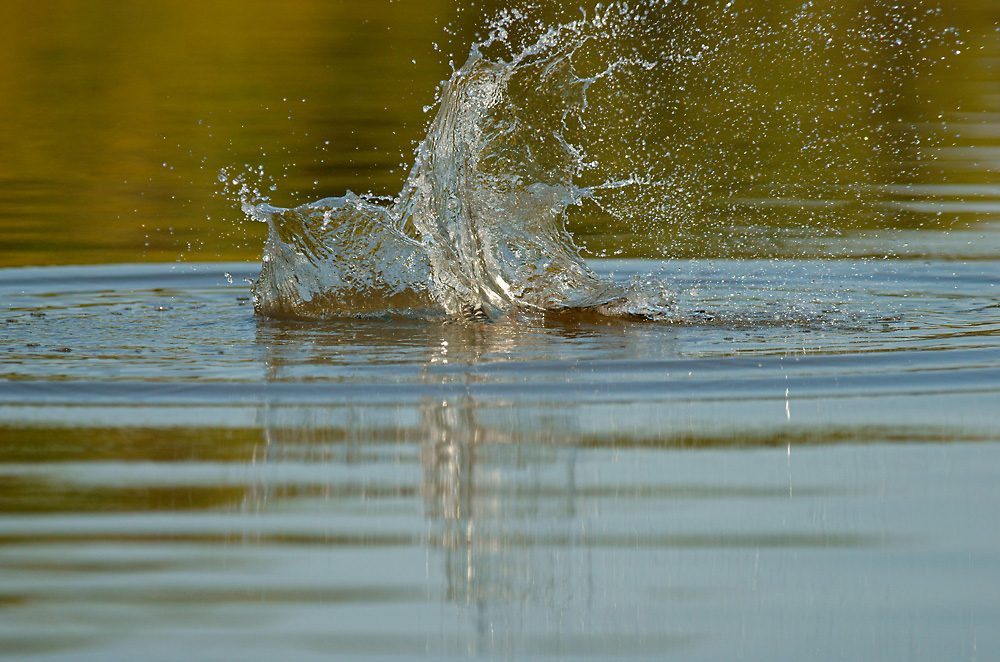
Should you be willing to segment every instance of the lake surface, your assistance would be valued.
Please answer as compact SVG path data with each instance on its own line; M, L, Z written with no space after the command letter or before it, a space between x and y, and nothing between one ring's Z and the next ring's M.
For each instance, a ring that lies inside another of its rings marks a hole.
M850 3L653 3L645 39L629 36L628 48L677 40L656 87L591 88L596 153L613 171L641 152L641 166L664 168L653 195L570 208L565 226L598 276L622 283L659 279L675 300L672 313L655 322L617 319L584 312L521 316L514 311L486 324L369 315L318 320L273 319L255 313L248 281L258 277L266 226L244 219L233 178L285 207L352 190L395 197L431 118L437 87L485 36L499 3L355 2L208 3L138 4L110 1L12 7L0 30L0 406L0 658L14 660L502 659L987 660L1000 658L1000 195L1000 11L991 3L960 2L943 9ZM552 5L545 20L570 21L579 8Z
M140 650L151 659L355 658L361 656L675 657L679 659L988 659L1000 649L1000 538L995 507L1000 498L1000 310L995 289L998 260L673 262L599 261L594 267L622 279L657 269L680 293L676 324L573 318L529 325L508 321L483 326L391 321L294 322L254 318L241 278L256 274L253 264L127 265L0 270L4 381L1 385L0 640L7 655L70 659L127 658Z

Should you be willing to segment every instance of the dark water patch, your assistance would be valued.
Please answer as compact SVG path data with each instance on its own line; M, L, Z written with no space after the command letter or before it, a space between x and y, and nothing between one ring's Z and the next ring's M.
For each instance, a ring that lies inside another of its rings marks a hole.
M142 604L147 606L166 605L200 604L222 606L229 604L250 603L255 604L278 603L310 604L315 603L345 604L349 605L407 603L421 603L427 600L427 593L418 589L393 588L381 586L356 586L339 588L313 587L304 586L294 587L273 586L269 587L206 587L181 586L174 588L166 587L146 588L141 591L123 590L119 587L99 588L74 587L71 593L66 589L55 588L46 594L41 592L32 597L33 602L54 602L63 600L70 595L84 604L117 605Z
M57 482L40 477L31 477L12 475L7 467L0 488L0 514L39 514L75 512L181 512L189 510L202 510L239 503L243 497L243 489L224 486L194 486L174 487L152 486L114 486L86 487L61 481Z
M316 546L332 549L339 548L370 548L412 546L419 545L422 539L412 536L385 534L341 534L278 532L273 533L253 531L224 533L201 533L182 531L165 531L157 533L115 531L103 532L61 532L57 530L45 532L13 533L8 531L0 532L0 546L33 545L43 543L49 545L102 544L130 545L143 544L168 545L172 544L189 545L193 544L208 545L247 544L291 547Z
M259 442L259 435L245 430L178 427L172 429L152 428L94 428L81 426L63 427L3 427L3 440L0 444L0 461L4 464L86 461L171 462L216 461L238 461L252 456L253 450Z
M859 444L922 444L995 442L998 438L996 431L976 428L962 429L946 426L919 426L909 427L905 425L881 426L825 426L821 431L809 426L791 424L782 429L728 431L720 435L663 432L647 438L640 434L618 437L590 439L586 438L577 441L581 446L595 448L637 448L690 449L735 448L757 449L764 448L800 448L816 445ZM679 488L682 492L689 489L695 494L708 497L708 493L697 488Z
M491 535L487 530L476 536L476 545L489 548L501 545L523 550L572 546L585 548L634 549L740 549L779 548L784 549L884 547L888 545L902 544L903 540L891 540L882 535L869 536L837 532L777 534L728 532L720 535L696 534L659 535L626 533L599 535L568 535L556 533L526 533L506 529L499 535ZM61 533L57 531L22 535L0 531L0 546L86 544L117 544L121 545L150 544L208 544L221 545L242 543L271 547L295 547L314 546L326 549L404 547L428 545L449 548L454 546L454 537L449 535L438 538L432 534L429 539L396 535L354 535L311 533L271 533L250 531L243 534L166 532L158 534L134 533ZM177 599L183 599L181 590Z
M68 574L78 574L119 572L126 573L158 572L180 567L181 563L173 562L146 560L124 560L114 563L106 559L96 559L88 561L48 560L41 558L37 558L30 560L3 560L2 565L5 569L28 572L64 572ZM198 565L204 568L207 564L207 559L202 559Z
M60 634L46 633L38 635L23 634L19 635L12 635L6 634L0 635L0 648L10 655L29 655L34 656L84 650L98 645L103 641L107 641L106 637L83 634Z

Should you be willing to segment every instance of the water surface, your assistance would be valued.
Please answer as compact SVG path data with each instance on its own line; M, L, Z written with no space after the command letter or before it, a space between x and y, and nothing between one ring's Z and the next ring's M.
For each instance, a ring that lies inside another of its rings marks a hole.
M1000 486L1000 247L998 17L993 4L642 2L547 6L499 16L493 2L338 2L137 4L106 0L80 8L65 2L9 8L0 27L0 299L0 658L16 660L452 659L937 660L1000 658ZM479 301L491 319L466 321L462 305ZM363 219L324 214L349 199ZM625 295L631 308L603 308Z
M81 659L128 657L140 647L151 659L400 656L634 657L692 659L987 658L998 649L996 475L1000 465L1000 358L994 261L904 261L594 262L598 274L623 280L655 269L679 292L677 322L659 323L579 317L470 326L418 320L283 321L255 318L242 277L255 275L257 266L240 263L0 270L4 302L0 551L4 649L7 655Z

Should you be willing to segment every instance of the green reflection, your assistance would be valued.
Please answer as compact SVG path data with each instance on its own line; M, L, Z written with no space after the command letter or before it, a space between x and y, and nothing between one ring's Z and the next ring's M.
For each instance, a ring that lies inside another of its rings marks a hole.
M655 436L638 430L626 434L618 424L597 435L561 425L558 414L504 425L495 419L498 412L469 403L424 403L416 419L403 408L397 412L343 412L343 427L284 426L281 413L262 429L165 428L2 428L0 510L4 514L167 512L269 510L281 502L319 498L344 505L424 499L425 514L440 526L471 517L495 518L500 511L512 515L546 502L570 508L561 515L571 518L578 502L613 500L660 501L664 502L739 499L779 499L787 496L788 486L690 482L581 485L544 482L526 485L522 473L527 466L541 471L562 464L575 452L627 452L657 453L687 450L791 448L840 444L992 442L990 435L948 427L844 426L731 429L727 432L662 428ZM411 535L381 537L347 532L337 536L280 531L259 533L258 538L287 544L415 544ZM839 538L740 542L669 536L658 541L651 538L642 544L675 546L848 544ZM231 539L233 532L202 534L115 531L108 534L80 532L71 539L158 539L206 541ZM346 480L339 474L326 480L314 473L284 478L266 471L287 464L358 467L359 476ZM416 463L411 450L419 448L423 477L420 483L372 480L363 472L378 467L404 467ZM800 498L831 498L840 493L827 487L805 485L795 490ZM595 537L586 544L611 546L615 541ZM556 544L557 531L542 534L548 544ZM41 536L47 540L60 534L54 530Z
M82 513L91 512L178 512L209 509L239 503L244 494L243 487L219 486L147 486L125 487L101 485L96 487L60 484L44 479L5 476L0 483L0 514Z
M117 427L104 428L82 427L4 427L0 428L0 464L84 461L151 462L211 462L244 461L252 458L254 450L260 442L260 434L254 430L196 427L153 428Z
M0 149L0 263L6 265L187 259L256 259L264 228L244 223L233 202L217 195L220 168L262 167L276 202L285 205L352 190L397 194L440 80L448 76L450 58L460 65L488 16L510 3L413 2L211 2L135 3L105 0L84 6L69 2L9 5L0 28ZM626 211L627 223L590 206L573 214L570 228L593 253L657 256L759 255L837 252L808 245L813 236L902 227L946 228L998 218L997 194L982 192L996 174L988 156L1000 143L992 61L998 53L995 5L964 0L939 12L844 0L827 2L731 3L658 3L650 16L650 35L671 37L677 58L708 51L697 65L664 66L654 79L656 90L627 85L595 92L593 124L606 140L594 154L612 165L624 155L664 174L667 185L653 200L621 198L608 204ZM579 3L556 3L538 12L551 21L577 18ZM978 188L971 194L881 187L907 185L967 184ZM641 220L665 204L669 211L651 228ZM620 111L639 105L649 109L636 121ZM639 140L658 146L644 162Z

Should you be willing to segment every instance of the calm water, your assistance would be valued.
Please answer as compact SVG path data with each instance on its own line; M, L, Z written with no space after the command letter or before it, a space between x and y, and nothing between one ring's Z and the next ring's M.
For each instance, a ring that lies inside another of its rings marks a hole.
M445 658L755 660L991 660L1000 651L1000 262L1000 43L994 2L896 9L852 3L776 3L721 12L726 3L666 3L637 49L667 34L685 49L645 100L593 87L592 108L655 107L657 112L594 117L603 136L635 146L645 167L670 165L668 186L635 203L645 223L614 213L622 201L571 210L566 224L599 276L623 283L658 277L677 300L669 319L644 323L583 314L504 318L489 324L393 319L281 320L255 315L247 281L258 277L265 226L245 219L217 176L226 167L285 206L351 190L398 194L450 58L460 66L495 3L367 2L223 3L138 4L108 1L8 7L0 32L0 365L0 659L78 660ZM672 150L639 150L632 125ZM620 166L635 154L594 145L597 154Z
M238 659L386 656L667 657L690 659L991 659L1000 649L1000 543L995 506L1000 496L1000 320L995 287L998 260L671 262L662 275L681 292L677 324L575 318L528 326L509 321L481 327L427 322L286 322L255 319L241 278L257 272L253 264L127 265L0 270L3 299L0 476L0 638L6 655L80 659L119 657ZM595 268L622 278L661 267L654 261L603 261Z

